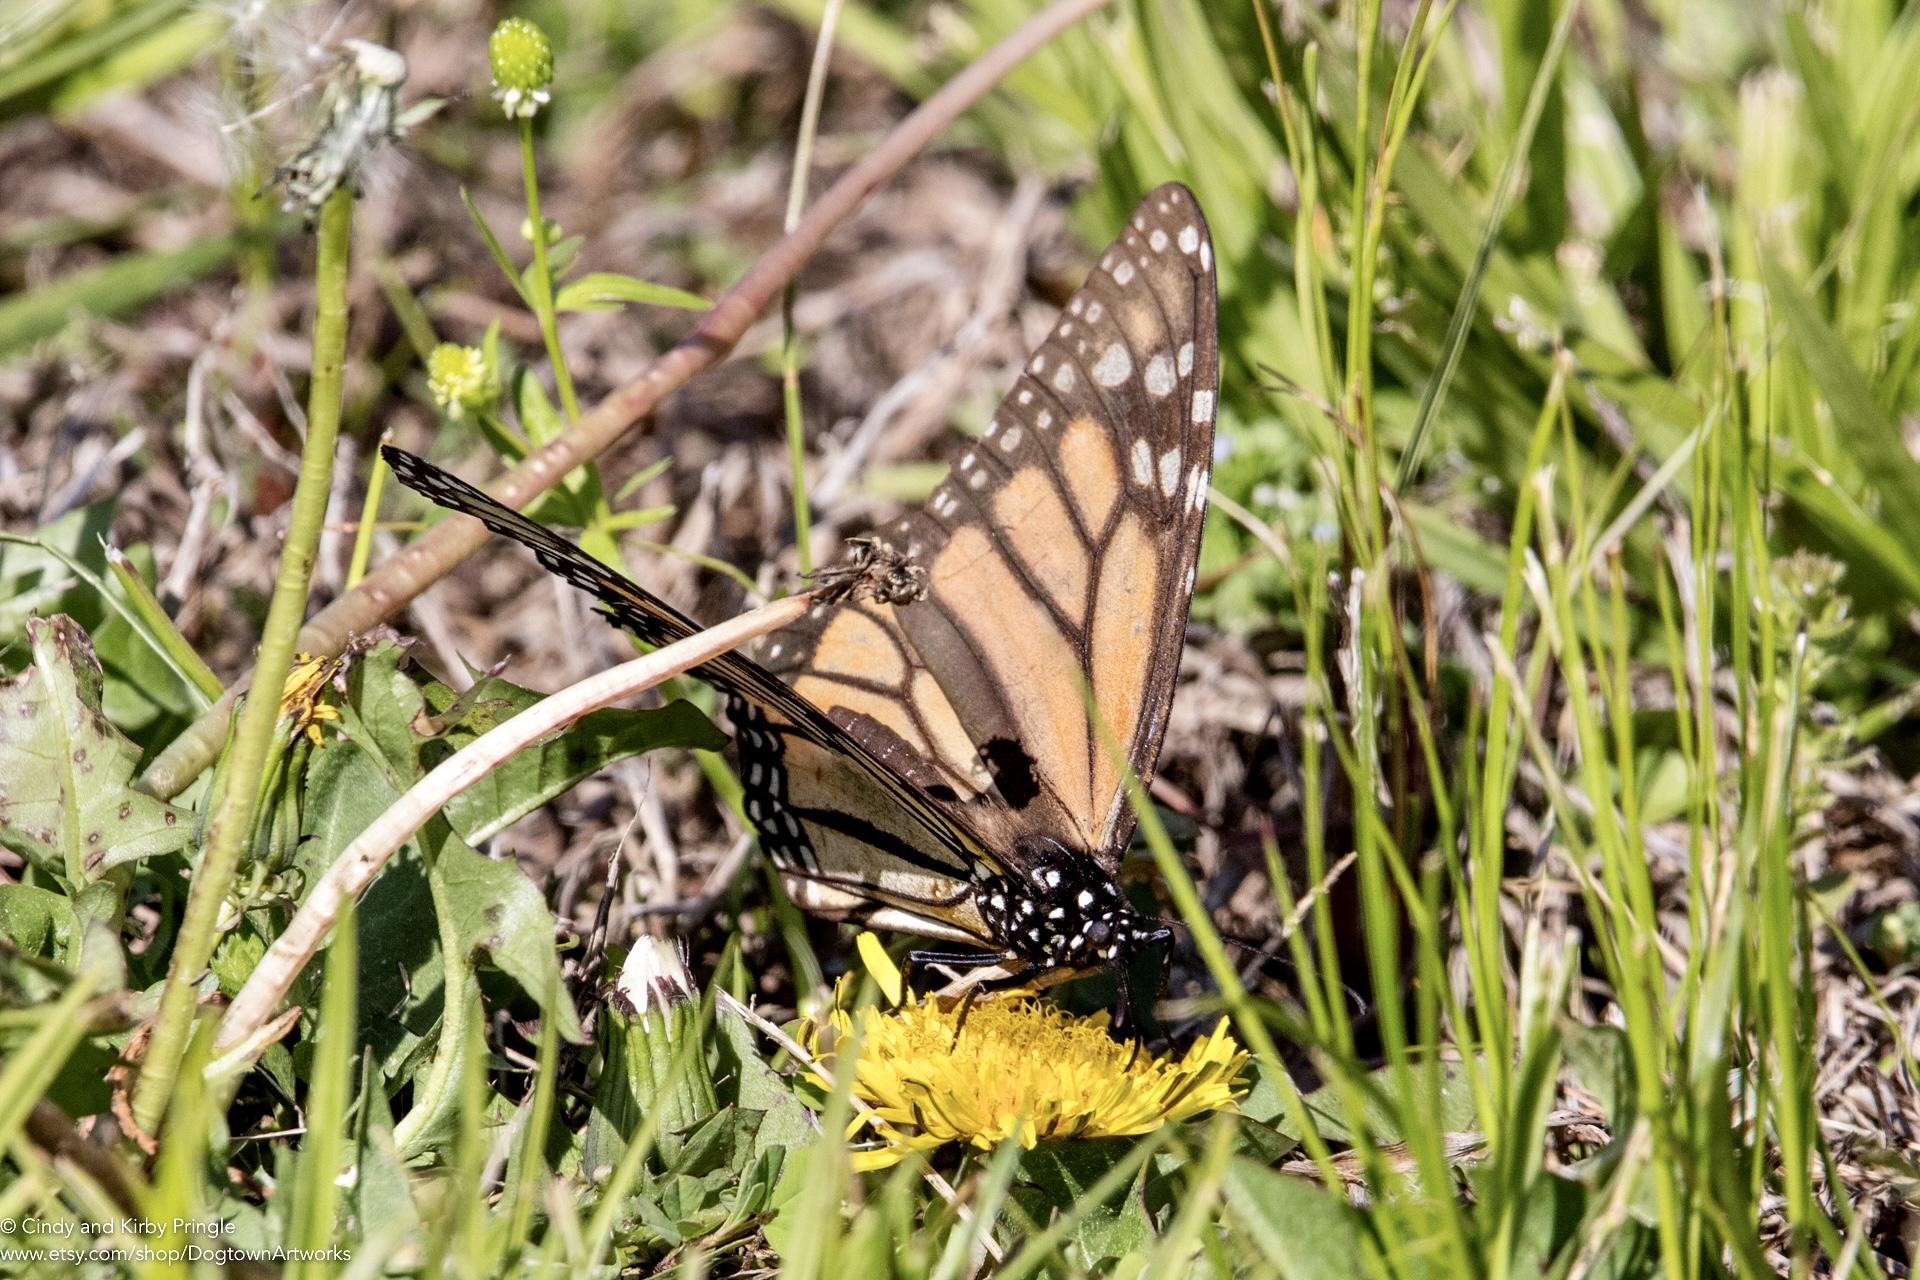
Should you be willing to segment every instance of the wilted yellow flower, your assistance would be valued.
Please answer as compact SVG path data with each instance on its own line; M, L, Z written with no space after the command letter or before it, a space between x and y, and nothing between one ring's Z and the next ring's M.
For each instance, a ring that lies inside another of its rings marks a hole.
M279 704L279 714L282 719L291 719L294 734L304 733L315 747L323 745L320 723L340 720L338 709L319 700L328 684L341 667L341 659L302 652L297 655L284 683Z
M989 1151L1011 1135L1029 1149L1046 1140L1132 1136L1236 1103L1236 1078L1249 1057L1227 1032L1226 1019L1179 1058L1159 1058L1109 1036L1107 1014L1079 1018L1038 999L1023 997L964 1004L931 996L895 1009L834 1010L805 1033L809 1049L816 1052L822 1073L832 1070L834 1053L820 1046L844 1041L860 1018L863 1041L852 1086L853 1096L871 1107L850 1124L848 1138L874 1138L882 1145L855 1152L854 1168L875 1169L895 1164L909 1152L961 1141ZM831 1088L824 1074L814 1074L813 1083Z

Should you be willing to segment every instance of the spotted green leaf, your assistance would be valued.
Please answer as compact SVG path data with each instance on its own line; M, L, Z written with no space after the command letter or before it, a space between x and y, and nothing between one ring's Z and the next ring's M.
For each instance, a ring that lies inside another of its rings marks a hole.
M190 815L131 788L139 750L108 721L101 709L103 674L87 635L73 619L60 615L27 622L32 662L17 676L0 685L0 843L74 890L117 867L181 849L192 838Z

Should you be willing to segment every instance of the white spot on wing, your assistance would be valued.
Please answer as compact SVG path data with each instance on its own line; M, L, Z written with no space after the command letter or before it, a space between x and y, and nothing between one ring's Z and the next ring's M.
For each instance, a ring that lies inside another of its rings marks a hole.
M1200 249L1200 256L1203 269L1210 271L1212 266L1212 255L1210 243L1202 242Z
M1156 227L1149 236L1149 244L1153 251L1157 253L1164 252L1168 244L1168 237L1163 229Z
M1214 397L1213 392L1204 390L1196 390L1193 395L1192 406L1192 420L1202 422L1211 421L1214 409Z
M1197 228L1190 223L1180 231L1178 239L1179 246L1183 252L1190 254L1198 250L1199 238Z
M1177 355L1178 374L1183 377L1190 375L1193 366L1194 344L1190 341L1181 346Z
M1044 354L1036 354L1032 359L1029 365L1029 371L1037 375L1043 373L1046 367L1046 362Z
M1052 425L1053 421L1053 416L1050 410L1042 409L1036 416L1036 425L1043 430L1049 429Z
M1052 380L1056 389L1064 393L1071 390L1075 382L1073 366L1069 364L1061 364Z
M1132 279L1135 273L1134 265L1130 262L1122 261L1112 272L1112 276L1117 283L1123 286L1127 285Z
M1031 403L1033 399L1033 394L1031 390L1027 389L1022 389L1018 394L1018 403L1023 406Z
M1104 313L1104 305L1096 300L1088 305L1085 318L1090 323L1098 323Z
M1103 387L1117 387L1126 381L1131 374L1132 368L1130 356L1124 344L1115 341L1108 347L1092 370L1093 379Z
M1181 461L1180 450L1175 446L1160 457L1158 467L1159 487L1163 496L1171 499L1178 485L1181 472Z
M1162 352L1154 356L1147 366L1144 379L1147 390L1156 397L1164 397L1174 390L1176 383L1173 360Z
M1020 427L1016 425L1008 429L1000 441L1000 446L1004 452L1010 453L1017 448L1022 438L1023 433Z
M1136 483L1142 486L1149 485L1152 481L1152 460L1151 449L1145 439L1135 439L1130 452L1130 458L1132 474Z

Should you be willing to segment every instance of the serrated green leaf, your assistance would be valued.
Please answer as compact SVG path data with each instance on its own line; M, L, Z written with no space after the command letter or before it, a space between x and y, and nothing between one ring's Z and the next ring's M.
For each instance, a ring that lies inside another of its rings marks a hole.
M27 623L33 662L25 672L0 686L0 842L75 891L114 868L184 848L193 834L190 816L131 787L139 750L101 713L102 671L84 631L70 617L56 616Z
M515 980L529 996L542 1001L546 992L563 992L554 942L555 921L544 897L514 861L487 859L447 830L433 856L430 875L441 884L441 900L451 909L454 931L468 949L485 951L495 965ZM571 1002L563 995L544 1010L555 1019L560 1032L571 1044L584 1042ZM423 830L422 837L432 841L431 833Z
M612 311L631 303L665 306L681 309L703 311L712 308L710 302L696 294L617 273L594 271L568 283L558 290L555 301L556 309L563 311Z
M442 1018L445 977L425 867L417 845L410 842L395 855L360 900L360 1038L376 1053L379 1069L388 1080L401 1080ZM306 885L315 884L341 851L399 796L371 752L358 741L336 742L312 754L307 770L301 816L303 838L293 864ZM310 1003L311 993L302 985L291 994L296 1003Z
M1043 1144L1021 1155L1019 1176L1023 1184L1012 1195L1034 1222L1047 1222L1056 1214L1077 1211L1082 1215L1075 1228L1071 1253L1080 1255L1074 1260L1089 1267L1107 1259L1123 1258L1147 1247L1155 1235L1140 1194L1140 1178L1101 1204L1083 1202L1093 1185L1126 1155L1131 1144L1118 1140Z

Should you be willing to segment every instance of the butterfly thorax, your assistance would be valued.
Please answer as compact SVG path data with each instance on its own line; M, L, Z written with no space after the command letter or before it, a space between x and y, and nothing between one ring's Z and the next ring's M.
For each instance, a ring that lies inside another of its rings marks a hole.
M1112 878L1088 855L1070 852L1049 839L1023 840L1018 859L1023 874L989 875L979 882L977 901L982 917L999 945L1039 970L1096 968L1121 963L1139 947L1166 940L1170 931L1155 918L1133 911Z

